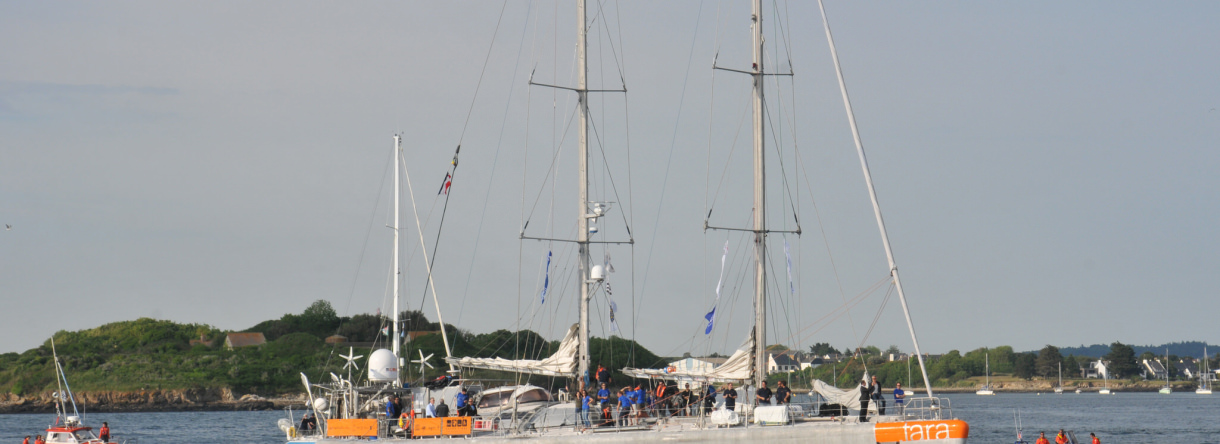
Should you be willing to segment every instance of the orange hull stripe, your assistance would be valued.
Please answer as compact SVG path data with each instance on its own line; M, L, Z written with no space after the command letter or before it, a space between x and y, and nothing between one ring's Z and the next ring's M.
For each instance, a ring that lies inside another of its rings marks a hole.
M877 443L944 440L949 439L967 439L969 434L969 426L966 422L959 420L935 420L933 421L914 421L879 423L875 427L875 437Z

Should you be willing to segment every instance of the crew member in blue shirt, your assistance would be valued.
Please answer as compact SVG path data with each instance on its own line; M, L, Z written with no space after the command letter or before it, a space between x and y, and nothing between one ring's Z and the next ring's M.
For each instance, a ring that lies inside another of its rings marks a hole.
M619 391L618 403L617 422L618 426L624 426L628 425L628 418L632 403L630 398L626 393L626 389Z
M897 383L893 392L895 408L898 410L898 414L902 416L903 412L905 393L901 386L901 382Z
M469 406L468 402L469 396L467 393L467 389L463 387L460 392L455 397L455 405L457 409L458 416L470 416Z
M705 392L703 398L703 409L705 415L710 414L714 407L716 401L717 391L715 387L712 384L708 383L705 388Z
M589 394L587 390L583 389L579 391L579 397L581 404L581 410L580 408L582 424L586 427L592 427L589 415L590 410L593 399Z
M604 382L600 384L600 388L597 392L597 396L599 403L604 404L608 402L611 393L607 388Z

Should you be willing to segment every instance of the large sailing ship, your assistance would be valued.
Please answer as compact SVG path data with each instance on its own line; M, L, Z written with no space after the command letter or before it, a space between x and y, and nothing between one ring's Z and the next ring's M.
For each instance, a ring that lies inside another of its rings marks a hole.
M577 0L577 87L562 87L577 94L576 125L578 134L577 169L578 204L575 233L576 277L579 294L579 318L567 331L554 354L539 360L452 356L445 337L449 374L428 383L407 388L398 372L405 364L397 342L400 335L396 318L391 349L375 350L369 360L367 382L357 385L352 378L330 374L331 382L317 384L302 378L309 393L311 418L298 425L295 416L279 421L289 443L339 443L373 439L397 443L420 437L449 436L480 442L631 442L658 441L693 442L781 442L880 443L902 442L965 443L969 434L969 424L954 418L948 400L933 396L907 305L840 70L828 24L824 21L856 145L889 265L888 274L900 300L923 376L926 393L907 397L905 407L861 421L856 415L818 416L822 403L770 406L748 402L767 379L767 327L768 235L781 232L767 225L765 107L764 80L770 76L764 54L762 1L753 0L750 20L752 60L749 69L726 69L752 78L753 225L749 228L718 228L705 223L705 229L747 232L753 241L754 325L742 344L724 363L713 368L662 369L624 368L622 373L647 386L680 383L712 384L733 383L741 403L736 410L726 410L721 401L709 415L650 415L624 425L610 422L600 427L587 427L579 417L580 401L566 401L566 393L554 397L547 389L531 385L507 385L485 390L483 384L461 377L471 370L490 370L568 379L572 388L590 384L590 298L605 283L606 267L592 264L590 245L616 242L590 240L593 224L607 213L608 206L589 197L589 92L598 92L588 86L586 54L588 27L585 0ZM423 418L429 398L451 399L462 390L473 394L474 415L442 418ZM813 398L842 408L860 410L861 389L842 390L814 380ZM402 414L386 404L395 396L407 399ZM395 267L397 271L397 213L395 209ZM345 358L354 366L358 357L350 352ZM395 138L395 153L401 155L400 139Z

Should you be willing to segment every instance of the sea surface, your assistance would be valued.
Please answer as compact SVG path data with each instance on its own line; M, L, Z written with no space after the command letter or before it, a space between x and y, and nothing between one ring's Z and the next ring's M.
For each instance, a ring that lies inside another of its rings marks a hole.
M996 396L979 396L971 394L948 394L955 416L968 422L971 428L969 443L1014 443L1016 436L1014 412L1020 409L1026 441L1033 443L1041 430L1051 437L1061 428L1074 432L1081 443L1087 443L1088 432L1097 433L1103 443L1145 444L1162 443L1220 444L1220 395L1202 396L1191 392L1168 395L1122 392L1109 396L1087 393L1000 394ZM258 411L254 412L110 413L86 414L85 421L96 428L103 420L110 423L114 437L120 440L135 438L142 444L246 443L271 444L284 442L284 436L276 426L276 421L287 414L283 411ZM23 436L41 433L55 419L53 414L0 414L0 443L20 443Z

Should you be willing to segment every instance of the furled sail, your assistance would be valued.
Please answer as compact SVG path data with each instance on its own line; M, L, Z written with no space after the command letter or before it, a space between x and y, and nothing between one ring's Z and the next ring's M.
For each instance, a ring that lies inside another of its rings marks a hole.
M549 357L541 360L513 360L498 358L449 357L445 359L449 364L459 367L514 372L550 376L573 376L576 372L577 362L576 357L579 343L577 337L578 325L573 325L568 331L556 352Z
M858 410L860 407L860 394L861 388L857 386L856 388L849 390L843 390L830 385L820 380L812 380L813 386L813 390L824 398L827 404L839 404L849 409ZM869 411L876 411L876 405L870 402Z
M740 348L736 350L726 362L710 370L683 370L623 368L622 372L627 376L635 378L646 378L678 381L701 382L735 382L744 383L752 378L754 341L753 328L750 335Z

